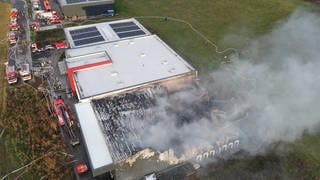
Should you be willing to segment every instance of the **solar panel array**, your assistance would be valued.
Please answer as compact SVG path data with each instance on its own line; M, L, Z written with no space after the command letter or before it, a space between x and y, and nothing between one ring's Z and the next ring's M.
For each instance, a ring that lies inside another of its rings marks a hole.
M82 2L86 2L86 0L67 0L65 1L69 4Z
M128 22L116 23L110 24L110 26L119 37L120 38L124 38L137 36L146 34L138 25L131 21L132 22Z
M100 33L96 27L87 27L89 28L85 28L74 30L69 31L75 46L79 46L88 44L92 44L93 43L105 41L105 40Z

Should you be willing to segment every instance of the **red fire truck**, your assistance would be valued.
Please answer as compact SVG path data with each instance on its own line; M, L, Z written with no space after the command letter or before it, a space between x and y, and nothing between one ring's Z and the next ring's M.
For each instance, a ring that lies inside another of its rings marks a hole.
M69 115L68 110L65 104L64 103L63 99L58 99L53 101L54 109L54 111L58 119L58 122L59 124L70 139L70 143L73 147L74 146L80 143L79 140L79 139L74 132L73 127L74 124Z
M17 23L18 15L18 10L16 8L12 8L14 9L11 9L10 18L10 22L9 26L11 31L18 31L20 28L19 24Z
M16 44L17 42L17 37L15 32L11 31L7 33L7 38L9 42L10 45Z
M52 9L50 4L48 0L44 0L44 6L46 11L51 11Z
M16 69L15 64L16 63L12 60L9 60L8 64L7 62L6 65L6 76L9 84L14 84L18 82Z

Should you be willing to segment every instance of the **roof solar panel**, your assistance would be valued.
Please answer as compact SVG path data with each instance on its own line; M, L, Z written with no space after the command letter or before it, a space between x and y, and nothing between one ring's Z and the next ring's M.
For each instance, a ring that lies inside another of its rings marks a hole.
M136 31L132 31L120 33L117 33L117 35L121 38L131 37L140 35L144 35L146 33L144 31L140 30Z
M87 0L66 0L67 3L70 4L74 3L85 2Z
M117 23L109 24L112 29L118 28L121 27L131 26L136 25L134 22L130 21L130 22Z
M128 21L130 22L125 22L109 24L109 25L118 36L120 38L124 38L136 36L143 35L147 34L133 21Z
M89 32L98 31L96 27L94 26L92 27L91 27L79 29L69 31L71 35L78 34L86 33Z
M114 29L113 30L117 33L129 31L136 30L141 30L140 27L139 27L136 25L132 26L122 27Z
M84 39L74 41L74 43L77 47L78 46L94 43L104 41L104 38L102 36L98 36L96 37L95 37Z
M75 40L87 38L91 37L100 36L101 36L100 32L98 31L94 31L92 32L88 32L80 34L77 34L71 35L73 40L75 41Z

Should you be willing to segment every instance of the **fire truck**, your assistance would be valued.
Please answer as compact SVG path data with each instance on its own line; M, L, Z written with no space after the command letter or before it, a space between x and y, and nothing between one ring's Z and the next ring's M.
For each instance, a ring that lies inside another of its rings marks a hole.
M21 70L19 72L20 76L23 81L27 81L32 79L32 77L29 64L22 64L21 66Z
M58 119L58 122L60 126L62 126L63 131L67 134L70 140L70 144L73 146L74 146L80 143L79 140L79 139L76 135L73 129L74 125L74 123L71 119L68 112L68 109L64 103L63 99L60 98L53 101L54 109L54 111Z
M56 43L55 45L56 49L64 49L68 48L68 46L66 42L59 42L61 43Z
M43 5L44 3L44 7L46 11L51 11L52 9L50 4L48 0L44 0Z
M16 22L18 17L18 10L16 8L12 8L10 14L10 22Z
M10 22L9 26L11 31L18 31L20 28L19 24L17 22L18 14L18 10L16 8L12 8L14 9L11 9L10 18Z
M61 23L61 19L57 16L52 16L52 18L48 19L47 24L57 24Z
M13 31L18 31L20 29L20 25L16 23L12 23L8 26L10 26L10 30Z
M13 84L17 83L18 79L17 80L17 75L16 71L15 62L14 60L9 60L7 64L6 62L6 76L9 84Z
M11 31L7 33L7 38L9 42L10 45L16 44L17 42L17 37L15 32Z
M57 14L56 11L53 11L49 12L38 12L37 14L37 18L41 20L44 20L46 24L57 24L61 23L61 20Z

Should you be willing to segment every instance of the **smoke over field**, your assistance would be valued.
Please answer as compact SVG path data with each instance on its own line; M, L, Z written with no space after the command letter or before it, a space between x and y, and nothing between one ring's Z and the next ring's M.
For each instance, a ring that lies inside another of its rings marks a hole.
M216 98L241 95L235 103L238 112L242 112L248 109L252 109L252 112L247 119L240 122L239 130L251 139L255 140L259 145L267 145L275 141L292 141L300 137L305 130L312 132L317 129L320 122L320 112L318 111L320 96L319 92L320 88L320 55L319 51L320 43L320 25L319 16L314 14L308 13L298 10L285 22L268 35L253 42L249 50L248 58L233 58L233 63L222 68L218 71L211 74L215 81L211 86L211 91Z
M205 83L208 88L209 96L213 97L210 108L204 105L196 106L191 94L183 92L168 98L161 98L157 100L157 116L161 117L162 121L152 121L140 131L144 145L158 149L164 149L173 145L180 145L185 148L192 146L198 146L202 144L218 141L223 137L237 135L242 139L241 148L252 153L258 153L271 143L278 141L293 141L301 136L304 131L314 132L320 123L320 113L319 108L320 102L320 19L318 15L297 10L284 22L275 28L271 33L252 42L245 57L231 57L232 63L222 66L219 70L212 72L211 76L214 80L210 83ZM188 123L177 124L177 116L171 114L172 110L179 112L184 116Z

